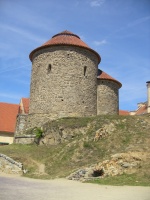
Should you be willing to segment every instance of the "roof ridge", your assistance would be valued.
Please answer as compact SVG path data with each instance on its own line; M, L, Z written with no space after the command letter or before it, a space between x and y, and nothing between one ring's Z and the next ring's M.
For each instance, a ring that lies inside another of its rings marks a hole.
M77 35L67 30L61 32L57 34L56 33L53 37L52 35L52 38L63 35L67 35L74 36L80 39L81 38Z

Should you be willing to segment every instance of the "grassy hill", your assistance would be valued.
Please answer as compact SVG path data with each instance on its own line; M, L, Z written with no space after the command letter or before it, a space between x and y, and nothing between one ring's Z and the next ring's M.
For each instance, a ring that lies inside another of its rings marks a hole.
M17 161L22 162L24 166L28 171L24 176L47 179L59 177L65 177L77 170L84 167L88 167L96 163L111 159L111 156L118 153L126 153L133 152L145 156L140 165L132 175L125 174L115 177L109 177L102 180L98 181L107 185L107 179L109 184L116 184L120 182L125 184L146 185L150 185L150 156L150 115L145 115L143 116L101 116L86 118L65 118L50 122L43 125L44 134L45 138L53 129L53 136L54 134L54 129L57 134L62 128L65 132L65 136L59 133L60 138L53 138L58 139L56 144L50 145L38 145L34 144L30 145L13 144L8 146L0 146L0 152L9 156Z

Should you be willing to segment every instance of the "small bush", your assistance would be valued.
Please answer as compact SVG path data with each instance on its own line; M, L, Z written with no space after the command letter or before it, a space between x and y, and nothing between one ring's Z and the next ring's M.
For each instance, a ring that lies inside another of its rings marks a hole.
M36 136L36 138L40 139L42 136L43 132L41 128L37 127L35 128L34 128L33 132Z

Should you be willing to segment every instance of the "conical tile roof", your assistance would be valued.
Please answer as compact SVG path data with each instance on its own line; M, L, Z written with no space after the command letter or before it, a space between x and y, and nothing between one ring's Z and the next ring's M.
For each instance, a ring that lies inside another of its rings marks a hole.
M118 80L117 80L112 77L103 71L102 70L98 70L98 74L97 78L103 80L110 80L116 82L119 86L121 89L122 85Z
M81 40L79 36L71 32L66 30L66 31L61 32L55 35L49 40L46 42L41 46L37 48L30 53L30 60L32 60L32 57L33 55L37 50L45 48L51 46L65 45L70 46L75 46L82 47L91 51L97 55L99 61L99 63L101 59L99 54L88 46L86 43Z

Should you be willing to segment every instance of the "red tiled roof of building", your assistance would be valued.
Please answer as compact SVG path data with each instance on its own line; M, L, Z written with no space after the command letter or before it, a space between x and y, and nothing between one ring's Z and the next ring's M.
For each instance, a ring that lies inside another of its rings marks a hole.
M24 113L27 114L29 113L29 98L22 98L22 101L24 109Z
M140 115L148 113L147 112L147 105L146 104L138 108L136 112L135 111L135 115Z
M124 116L130 115L130 112L125 110L119 110L119 115L123 115Z
M79 36L71 32L66 30L67 31L64 31L55 35L49 40L46 42L41 46L37 48L30 53L30 57L29 55L31 61L32 61L32 57L35 52L40 49L42 49L49 46L68 45L66 46L70 45L68 46L77 46L85 48L93 52L97 55L99 62L101 61L101 58L99 54L88 46L88 45L81 40Z
M122 85L119 81L118 81L103 71L102 70L98 70L98 76L97 77L98 79L109 80L116 82L119 86L121 89Z
M7 132L14 133L15 131L16 122L16 118L18 114L19 110L19 105L15 104L4 103L0 103L0 131L3 132Z

